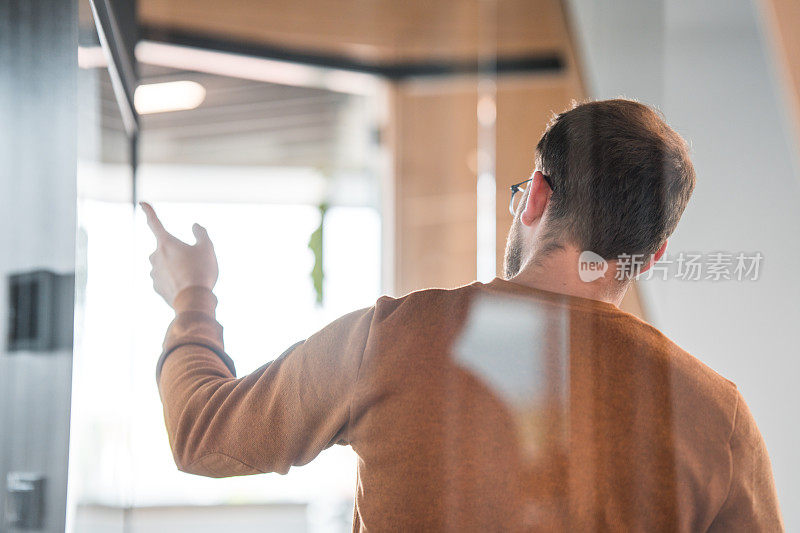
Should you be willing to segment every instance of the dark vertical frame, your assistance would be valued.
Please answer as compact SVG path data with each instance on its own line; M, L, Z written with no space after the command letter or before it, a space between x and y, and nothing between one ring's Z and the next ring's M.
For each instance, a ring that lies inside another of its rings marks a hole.
M121 17L119 10L108 0L90 0L99 38L108 62L108 69L127 134L132 137L138 133L139 121L134 104L134 95L137 82L137 72L135 66L134 52L135 42L135 16L125 12ZM134 2L127 2L128 5L134 5Z
M108 70L127 135L129 139L132 183L132 205L136 206L137 194L138 142L140 131L139 117L134 104L134 96L138 81L138 71L135 56L135 46L138 39L138 28L136 16L136 2L132 0L89 0L96 23L98 35L108 63Z

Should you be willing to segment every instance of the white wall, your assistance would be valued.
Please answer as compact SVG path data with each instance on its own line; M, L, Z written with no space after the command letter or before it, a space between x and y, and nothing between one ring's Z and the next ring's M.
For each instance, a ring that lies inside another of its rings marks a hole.
M796 340L800 319L800 274L795 273L800 260L800 178L797 146L792 140L787 108L782 98L758 6L747 0L665 0L644 3L639 0L568 0L592 95L603 98L625 95L660 107L670 124L691 142L698 180L696 192L669 246L670 252L759 251L764 255L762 275L756 282L730 282L644 281L642 292L653 323L684 348L738 385L759 424L770 453L787 530L800 532L800 457L800 427L796 424L800 390L795 383L800 370L800 354Z

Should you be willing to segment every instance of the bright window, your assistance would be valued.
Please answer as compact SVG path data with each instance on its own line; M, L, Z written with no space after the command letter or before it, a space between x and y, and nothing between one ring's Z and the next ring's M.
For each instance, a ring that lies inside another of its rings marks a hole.
M155 366L172 312L151 289L148 256L156 245L140 212L135 217L129 204L84 199L79 207L81 234L85 235L88 270L83 307L79 306L75 370L73 437L76 441L72 491L77 502L127 506L171 504L221 504L271 502L308 502L311 522L350 521L356 476L355 455L349 448L333 446L309 465L292 469L286 477L274 474L216 480L177 472L170 453L155 381ZM380 215L371 207L331 207L325 216L323 257L325 273L323 306L317 306L311 276L314 256L308 246L309 238L320 222L319 210L311 205L276 205L229 203L158 203L156 207L167 229L193 243L190 228L195 220L205 226L214 242L220 265L220 277L215 292L220 300L216 315L225 328L226 349L236 362L239 377L280 355L291 344L305 338L344 313L373 304L380 292Z

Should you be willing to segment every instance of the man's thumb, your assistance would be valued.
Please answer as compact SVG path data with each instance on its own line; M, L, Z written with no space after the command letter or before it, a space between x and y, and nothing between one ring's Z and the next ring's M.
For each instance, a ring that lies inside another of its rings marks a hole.
M196 223L192 225L192 231L194 235L196 240L196 244L210 244L211 242L207 232L205 228L200 225Z

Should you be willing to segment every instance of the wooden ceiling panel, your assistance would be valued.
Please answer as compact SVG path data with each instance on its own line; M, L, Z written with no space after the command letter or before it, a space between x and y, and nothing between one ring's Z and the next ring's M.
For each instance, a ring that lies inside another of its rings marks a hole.
M497 54L507 58L557 52L565 47L560 0L497 0L494 12L485 6L494 4L477 0L307 0L303 1L279 0L139 0L140 21L147 27L179 30L224 39L285 48L300 51L339 55L356 60L375 62L395 62L446 59L455 60L474 59L480 53L492 50L496 38Z

